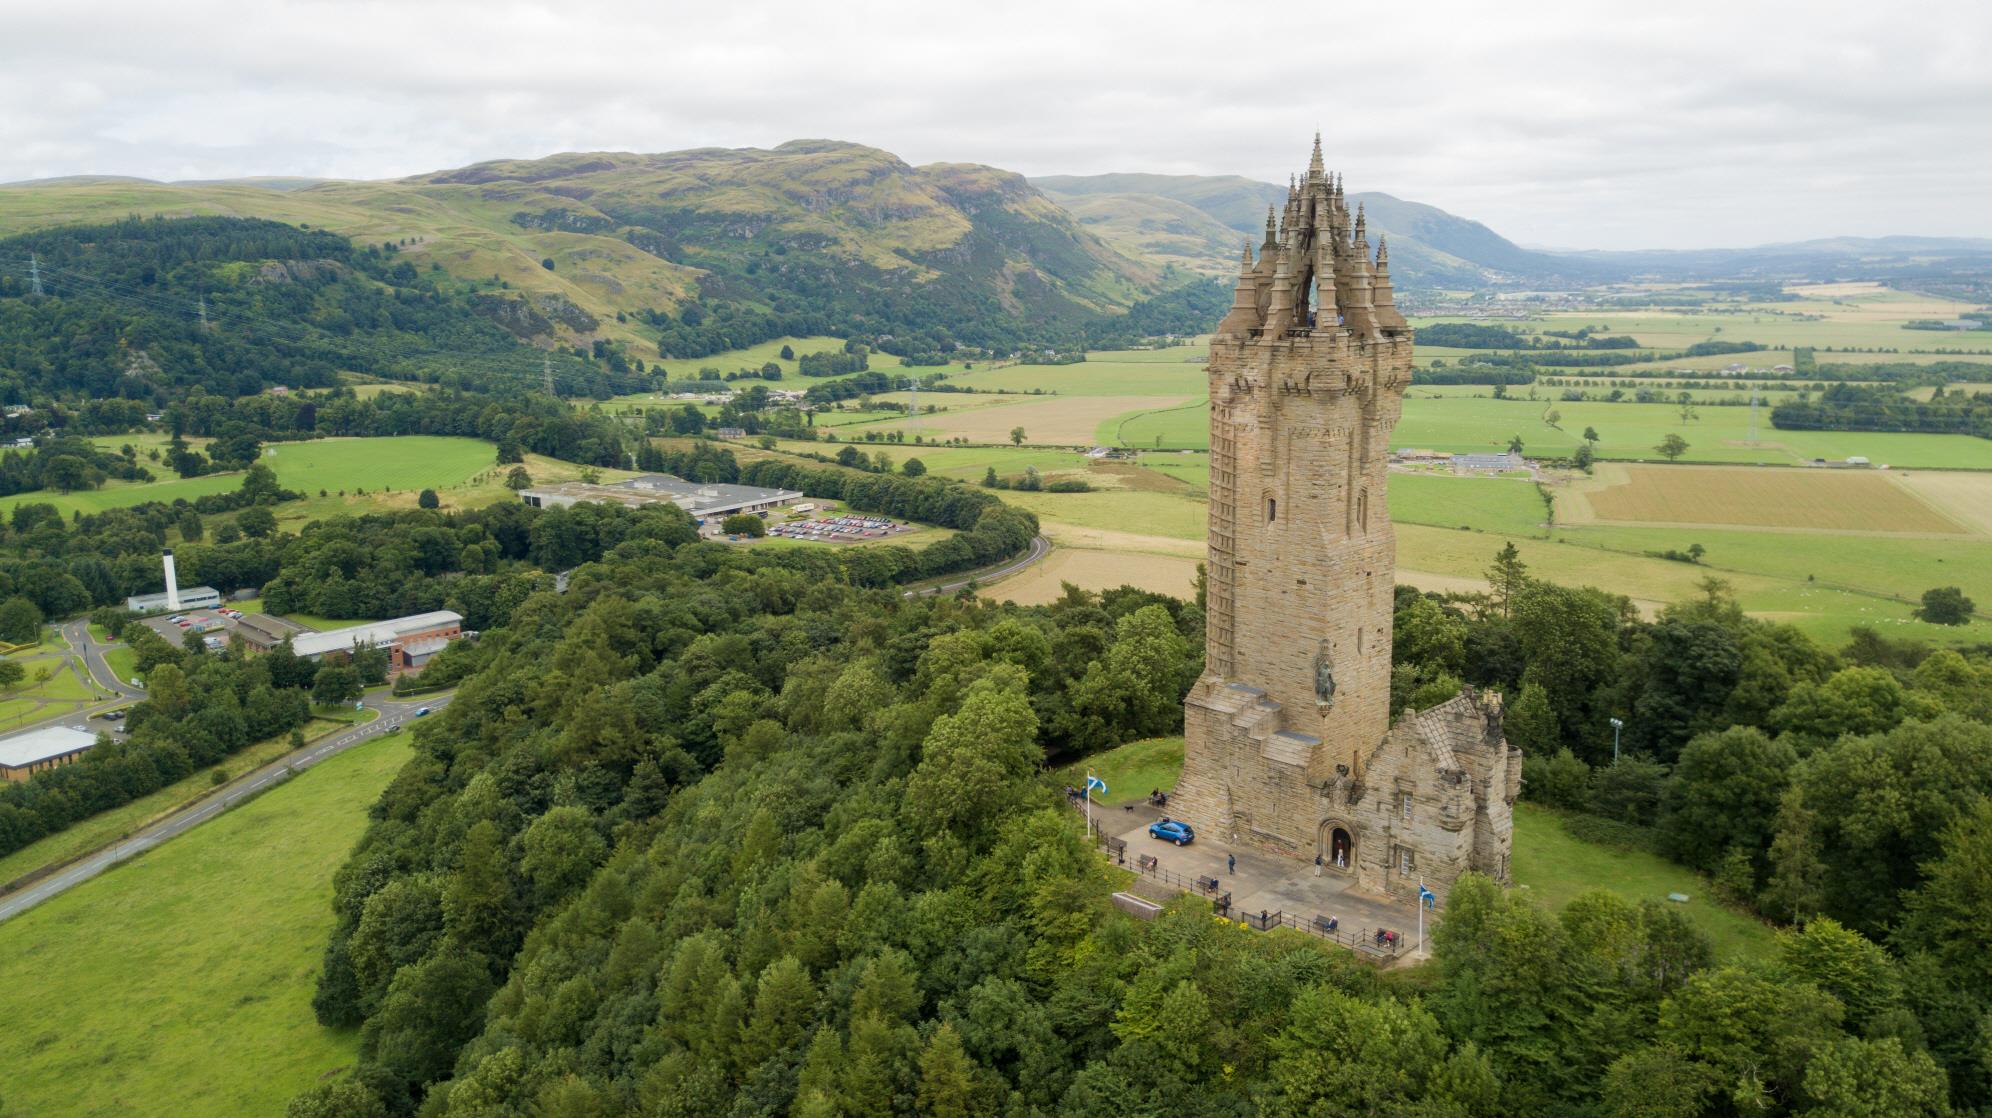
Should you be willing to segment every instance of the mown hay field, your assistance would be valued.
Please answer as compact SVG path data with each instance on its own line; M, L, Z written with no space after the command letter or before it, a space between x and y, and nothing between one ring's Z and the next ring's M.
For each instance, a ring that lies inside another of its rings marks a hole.
M984 597L1026 605L1047 604L1061 598L1066 583L1095 591L1128 585L1185 599L1194 598L1197 559L1145 553L1131 554L1104 551L1058 548L1037 564L982 591Z
M1658 524L1699 524L1829 531L1957 534L1965 527L1944 515L1889 474L1864 470L1804 469L1609 464L1600 467L1592 480L1572 486L1563 518L1570 523L1597 521Z

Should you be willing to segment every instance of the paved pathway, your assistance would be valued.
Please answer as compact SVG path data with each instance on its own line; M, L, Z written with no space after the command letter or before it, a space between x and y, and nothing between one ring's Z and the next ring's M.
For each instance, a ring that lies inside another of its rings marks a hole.
M216 794L194 802L20 890L0 898L0 923L5 921L187 831L268 788L272 784L356 745L399 728L415 717L414 712L422 707L439 708L451 701L448 694L397 702L383 694L362 700L378 714L373 721L345 729L240 777Z
M1140 854L1156 857L1159 868L1193 884L1199 877L1219 880L1218 894L1231 893L1234 914L1284 913L1306 923L1324 915L1338 919L1341 932L1365 935L1379 928L1399 931L1409 952L1417 949L1418 912L1415 903L1380 896L1357 888L1353 878L1328 870L1319 871L1310 863L1243 847L1228 846L1216 836L1201 831L1191 845L1181 847L1150 836L1146 827L1166 813L1139 802L1129 808L1095 806L1093 819L1105 834L1126 841L1127 868L1135 870ZM1427 912L1427 935L1437 917ZM1236 869L1230 868L1228 857L1236 857Z

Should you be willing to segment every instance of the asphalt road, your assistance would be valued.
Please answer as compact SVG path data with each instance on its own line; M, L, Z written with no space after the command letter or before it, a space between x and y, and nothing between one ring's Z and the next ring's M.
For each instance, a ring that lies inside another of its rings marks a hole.
M971 582L982 584L1016 573L1042 560L1051 551L1051 544L1047 537L1040 535L1035 537L1025 555L1010 563L994 569L979 570L959 580L917 590L907 591L905 596L931 595L954 592L968 586Z
M294 773L306 769L357 744L400 728L415 717L414 712L421 707L440 708L451 700L447 694L396 702L382 695L362 700L368 708L379 712L373 721L344 730L261 767L227 785L221 792L193 803L158 820L135 833L13 893L0 898L0 923L107 871L122 862L190 830Z
M71 647L80 652L91 675L99 686L111 690L128 699L143 699L146 693L117 676L103 656L108 646L95 641L89 632L87 618L80 618L60 625L61 634Z

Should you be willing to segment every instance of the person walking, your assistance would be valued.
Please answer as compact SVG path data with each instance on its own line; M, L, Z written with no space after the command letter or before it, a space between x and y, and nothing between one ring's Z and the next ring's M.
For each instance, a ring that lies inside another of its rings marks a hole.
M1236 861L1235 854L1227 854L1227 875L1235 875L1235 871Z

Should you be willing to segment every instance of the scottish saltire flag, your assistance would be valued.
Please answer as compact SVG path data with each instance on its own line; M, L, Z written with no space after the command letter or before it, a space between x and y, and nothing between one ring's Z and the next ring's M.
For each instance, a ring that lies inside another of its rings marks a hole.
M1436 894L1427 888L1421 880L1419 887L1419 898L1421 903L1428 908L1435 908L1436 900Z
M1095 792L1104 795L1108 793L1108 786L1098 778L1089 774L1087 778L1086 789L1088 794Z

